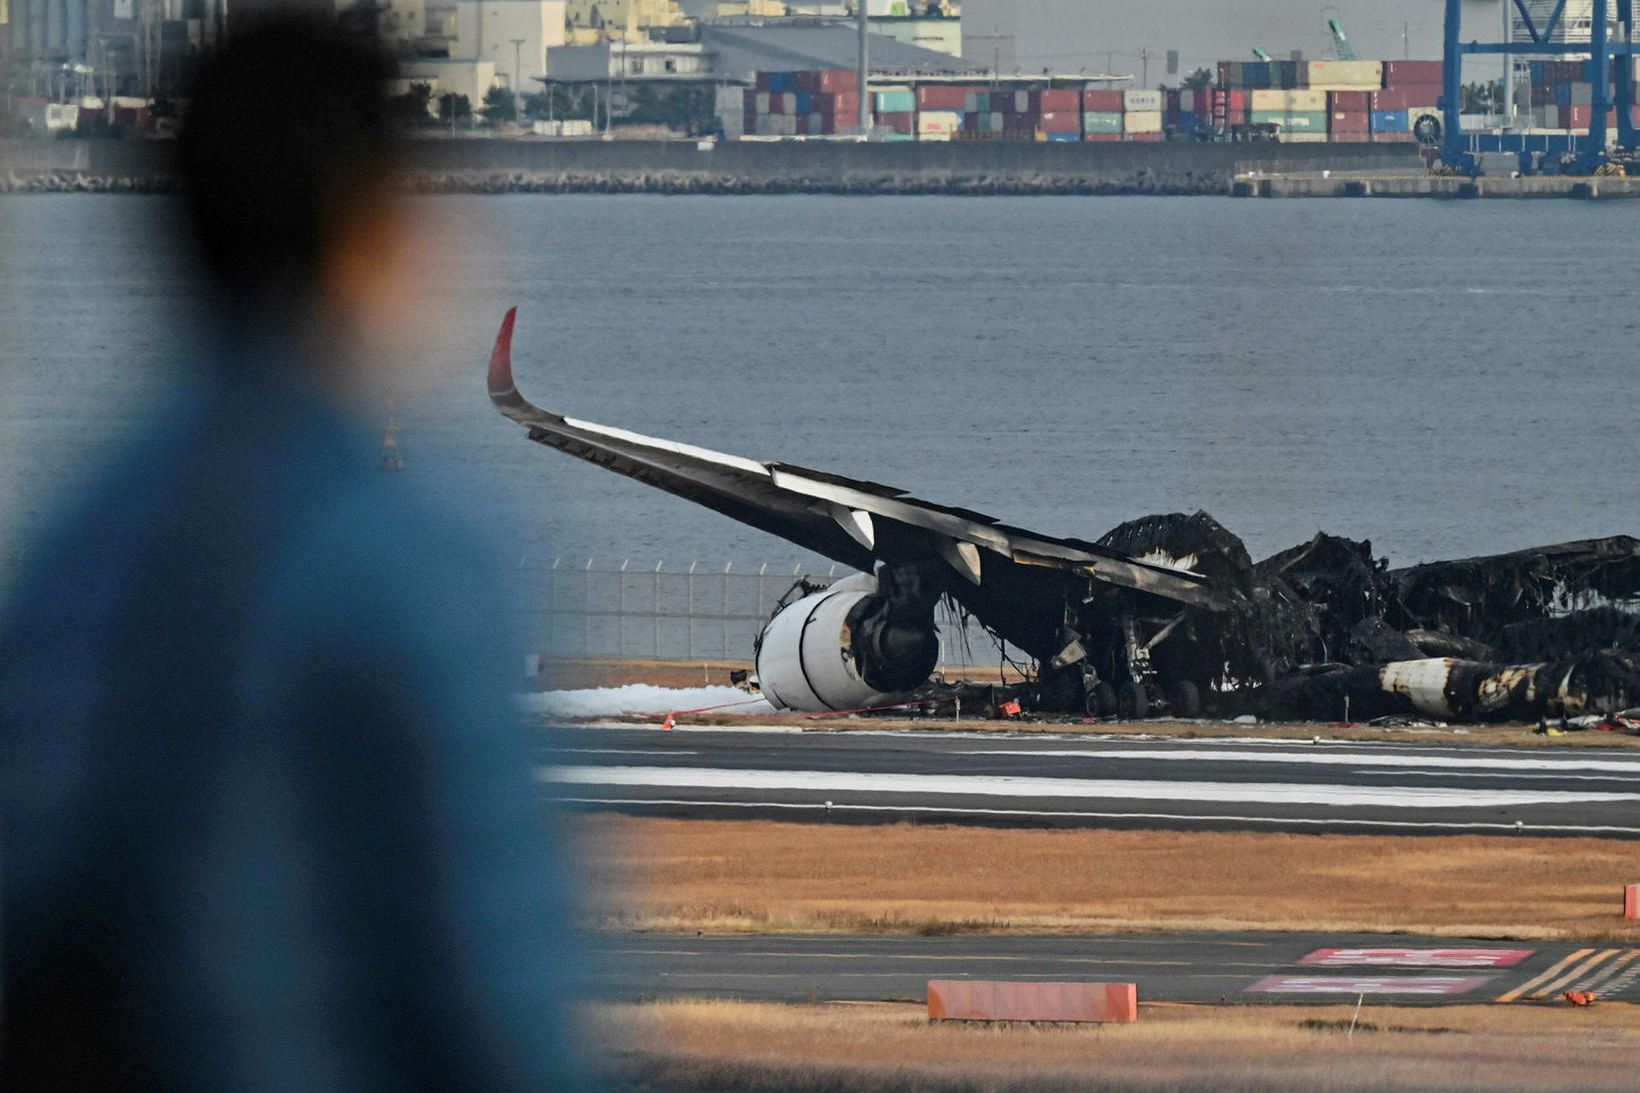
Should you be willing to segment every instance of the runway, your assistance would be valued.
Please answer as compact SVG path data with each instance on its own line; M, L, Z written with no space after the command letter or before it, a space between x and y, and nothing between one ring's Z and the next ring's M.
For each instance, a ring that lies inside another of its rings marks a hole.
M1312 744L1244 739L1186 740L1084 735L861 731L816 733L783 728L677 729L578 727L537 729L535 777L566 808L686 817L764 818L798 822L930 822L1011 825L1424 834L1505 833L1632 838L1640 835L1640 751L1601 748L1529 749L1345 742Z
M1602 999L1640 1001L1640 948L1606 944L1506 942L1378 935L1238 933L1185 933L1142 936L1050 937L765 936L732 937L608 934L594 938L595 994L623 1000L683 996L772 1001L924 1000L927 980L957 978L1051 981L1135 981L1141 1002L1220 1003L1334 1003L1364 996L1374 1004L1557 1003L1566 990L1592 991Z

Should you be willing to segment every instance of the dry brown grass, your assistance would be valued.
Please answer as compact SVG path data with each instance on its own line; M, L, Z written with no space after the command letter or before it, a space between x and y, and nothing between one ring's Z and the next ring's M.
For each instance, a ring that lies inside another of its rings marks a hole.
M683 1000L597 1007L591 1015L592 1039L626 1079L664 1089L856 1091L887 1089L917 1091L1244 1089L1277 1090L1633 1090L1640 1047L1640 1007L1611 1003L1580 1010L1539 1007L1365 1008L1355 1036L1344 1033L1353 1012L1350 1006L1286 1007L1143 1007L1139 1023L1125 1026L1005 1026L929 1024L920 1005L793 1006Z
M1617 840L1466 836L1443 838L1103 830L1027 830L908 825L868 826L587 816L574 821L591 877L591 909L596 922L612 928L730 932L1072 932L1172 929L1259 929L1429 933L1434 935L1640 942L1640 924L1620 919L1622 885L1640 879L1634 845Z

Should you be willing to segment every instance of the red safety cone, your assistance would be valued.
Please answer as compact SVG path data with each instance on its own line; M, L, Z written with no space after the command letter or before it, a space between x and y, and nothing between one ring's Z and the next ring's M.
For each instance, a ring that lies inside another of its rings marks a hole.
M673 712L669 712L664 719L661 725L662 731L672 731L675 725Z

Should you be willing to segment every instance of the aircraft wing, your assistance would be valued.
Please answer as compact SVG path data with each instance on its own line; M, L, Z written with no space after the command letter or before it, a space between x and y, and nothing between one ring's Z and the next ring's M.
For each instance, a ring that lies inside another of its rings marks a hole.
M491 356L487 383L491 400L503 415L525 427L530 439L705 506L849 566L868 572L878 563L942 557L963 580L953 582L952 593L986 621L985 604L1003 593L1012 604L1049 584L1062 590L1066 574L1192 606L1219 609L1224 602L1204 576L1142 561L1090 542L1040 535L1001 523L983 514L919 500L895 488L781 462L763 462L572 418L534 405L517 390L512 371L512 342L517 308L506 313Z

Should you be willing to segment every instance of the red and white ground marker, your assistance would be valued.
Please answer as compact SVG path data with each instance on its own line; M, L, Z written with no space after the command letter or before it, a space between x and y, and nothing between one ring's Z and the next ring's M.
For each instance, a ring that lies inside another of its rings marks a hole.
M1369 966L1374 967L1485 968L1513 967L1532 955L1534 950L1526 949L1440 948L1410 949L1378 948L1323 948L1310 953L1297 962L1302 966L1331 967Z
M1490 977L1482 976L1459 977L1423 976L1376 977L1370 976L1301 976L1283 975L1266 977L1246 989L1251 992L1286 994L1323 994L1360 995L1364 994L1455 995L1468 993L1490 982Z

